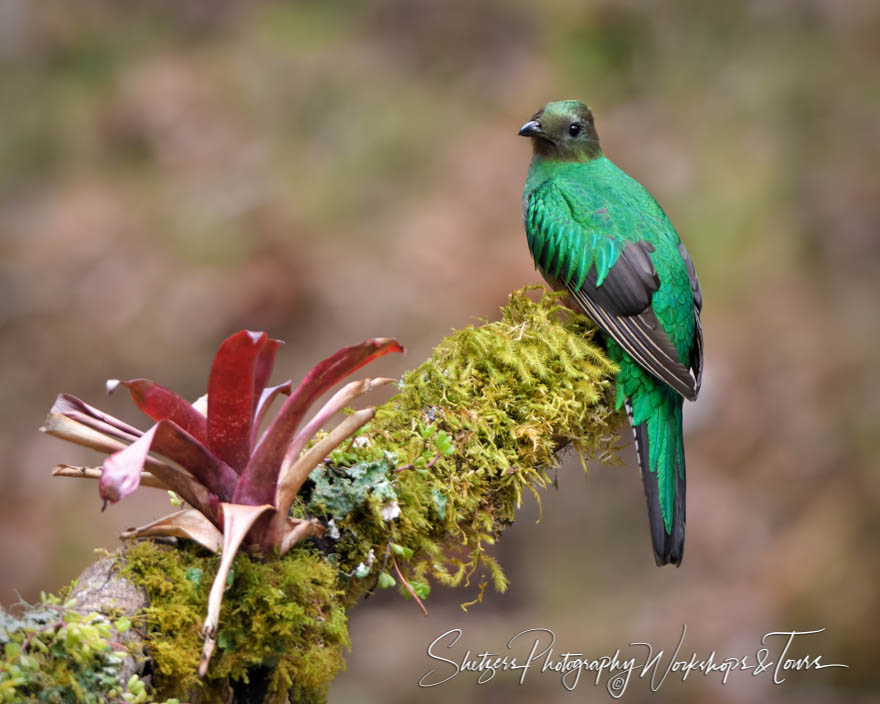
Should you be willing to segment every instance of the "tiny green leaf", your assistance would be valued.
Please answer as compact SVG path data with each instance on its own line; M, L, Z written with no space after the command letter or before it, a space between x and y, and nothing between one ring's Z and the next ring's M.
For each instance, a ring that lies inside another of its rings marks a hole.
M397 555L405 557L407 559L413 558L413 550L405 546L400 545L392 542L390 545L392 551Z
M228 629L224 629L218 633L217 642L219 648L224 651L230 651L235 649L235 639Z
M111 627L109 623L101 621L96 624L97 631L101 638L109 638L111 635Z
M454 446L450 437L446 432L441 430L434 439L438 451L445 455L453 454L454 450Z
M409 583L413 591L419 599L425 599L430 592L430 587L427 583L414 581ZM403 595L407 598L412 598L408 591L403 591Z
M202 569L195 567L190 567L186 572L185 576L188 581L192 583L195 587L199 587L202 579L203 573Z
M379 576L378 583L378 588L389 588L395 586L396 580L388 573L383 571Z
M446 520L448 498L445 494L435 489L434 489L432 493L434 505L436 511L441 520Z

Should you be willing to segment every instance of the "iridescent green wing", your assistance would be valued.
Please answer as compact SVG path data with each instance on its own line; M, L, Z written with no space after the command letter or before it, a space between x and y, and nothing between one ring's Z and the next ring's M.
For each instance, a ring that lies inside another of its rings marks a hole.
M602 330L613 338L639 365L689 399L694 399L699 387L689 368L680 361L675 346L659 322L651 306L653 294L661 284L650 255L655 249L648 241L628 239L616 230L615 222L606 217L602 207L591 213L581 213L580 222L573 216L569 203L553 180L548 180L536 188L528 198L525 214L525 225L529 246L536 265L547 278L559 282Z

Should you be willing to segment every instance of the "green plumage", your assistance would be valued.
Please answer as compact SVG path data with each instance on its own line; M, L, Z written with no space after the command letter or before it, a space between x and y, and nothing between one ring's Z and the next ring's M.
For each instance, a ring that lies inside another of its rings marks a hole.
M618 409L625 404L635 431L648 503L655 553L658 563L680 563L684 536L685 461L681 426L683 397L696 398L702 364L702 337L699 318L701 295L691 261L668 217L649 193L602 154L590 111L580 103L568 101L546 105L519 132L533 139L535 151L523 194L523 216L528 244L537 267L554 288L569 290L574 304L590 315L606 335L608 354L621 367L616 379Z

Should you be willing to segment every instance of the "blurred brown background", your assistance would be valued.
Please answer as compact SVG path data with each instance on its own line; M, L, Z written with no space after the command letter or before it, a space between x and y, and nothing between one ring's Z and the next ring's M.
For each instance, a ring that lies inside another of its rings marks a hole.
M419 363L444 333L495 312L511 289L536 281L519 220L520 195L530 152L516 128L547 99L577 97L593 106L606 153L648 187L665 207L694 257L704 290L707 364L701 399L686 409L689 490L687 556L680 570L653 567L640 480L627 447L624 467L593 466L587 476L571 461L558 471L560 489L545 492L542 523L531 499L496 551L512 580L511 589L464 613L457 606L468 594L434 589L427 619L398 595L384 592L354 610L349 670L334 683L331 702L611 700L586 678L569 694L554 675L530 676L522 687L510 672L481 687L470 674L426 691L415 684L433 665L424 652L431 639L455 626L465 630L460 649L503 651L507 639L524 628L552 628L561 647L600 655L639 639L670 651L687 623L686 654L753 655L765 631L828 628L796 649L851 667L793 674L781 687L749 674L669 679L655 698L644 679L631 682L627 701L789 702L876 701L880 610L878 437L880 413L878 282L880 215L880 5L872 0L545 2L390 0L372 3L159 1L139 3L3 0L0 14L0 603L60 588L90 562L94 546L114 547L119 530L168 511L166 496L146 490L101 514L95 484L49 478L55 462L95 464L99 457L36 432L56 393L64 390L140 424L125 397L103 398L106 377L149 376L194 398L202 393L212 354L221 338L245 326L286 340L276 377L297 376L322 355L370 335L396 335L411 349L408 359L381 360L375 371L394 375Z

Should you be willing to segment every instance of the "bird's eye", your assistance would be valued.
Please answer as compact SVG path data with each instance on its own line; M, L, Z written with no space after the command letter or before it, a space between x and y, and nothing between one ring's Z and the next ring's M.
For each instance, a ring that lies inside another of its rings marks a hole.
M577 123L572 123L569 128L569 133L572 137L576 137L581 131L581 126Z

